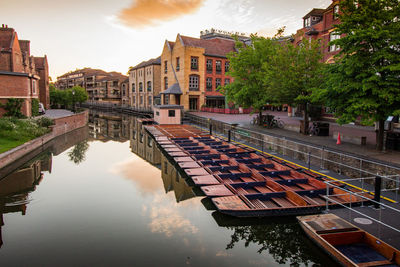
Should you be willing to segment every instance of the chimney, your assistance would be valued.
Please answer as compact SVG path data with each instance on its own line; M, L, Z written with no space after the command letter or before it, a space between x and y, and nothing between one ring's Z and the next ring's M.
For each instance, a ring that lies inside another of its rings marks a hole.
M4 26L6 25L2 24L2 28L4 28Z

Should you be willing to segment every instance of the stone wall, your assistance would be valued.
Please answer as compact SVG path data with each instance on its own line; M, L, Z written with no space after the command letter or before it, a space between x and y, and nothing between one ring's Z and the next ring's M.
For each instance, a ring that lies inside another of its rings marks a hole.
M52 128L52 131L49 133L8 151L0 154L0 169L1 169L9 164L22 157L26 154L42 146L56 137L74 130L83 127L87 124L88 120L88 111L84 111L84 112L65 117L54 119L55 124Z

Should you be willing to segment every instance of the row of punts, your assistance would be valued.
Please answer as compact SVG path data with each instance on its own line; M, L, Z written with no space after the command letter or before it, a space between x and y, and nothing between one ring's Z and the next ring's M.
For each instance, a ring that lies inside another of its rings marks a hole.
M207 134L196 128L186 125L166 126L156 126L146 126L147 131L154 137L164 154L172 160L194 185L199 186L202 192L211 199L218 210L222 213L238 217L256 217L311 214L319 212L325 208L327 204L332 207L341 204L358 204L366 199L347 192L341 188L333 187L328 188L325 182L327 178L279 159L262 155L244 146L233 144ZM330 195L327 203L326 194ZM361 195L365 193L357 192Z

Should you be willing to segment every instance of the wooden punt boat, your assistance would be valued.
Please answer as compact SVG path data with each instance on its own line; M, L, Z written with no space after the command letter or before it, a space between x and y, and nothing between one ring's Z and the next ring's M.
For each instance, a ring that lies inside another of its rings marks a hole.
M344 266L356 266L360 267L373 266L400 266L400 251L392 247L386 243L372 235L364 231L333 214L322 214L320 215L302 216L297 218L301 226L307 235L318 245L334 258L338 262Z
M285 191L285 189L277 183L271 180L265 180L267 181L245 182L241 183L223 184L214 185L206 186L202 186L201 189L206 196L210 197L231 196L240 194L245 195L255 194L262 193L269 193L274 192Z
M259 194L239 195L223 197L216 197L211 199L220 212L229 215L239 217L257 217L274 216L297 215L303 215L317 213L321 211L325 208L326 202L324 196L326 193L326 189L321 189L317 190L308 190L295 192L293 191L288 191ZM345 204L350 203L361 203L364 199L355 196L346 194L342 189L336 188L329 188L329 198L339 203ZM336 206L339 204L330 202L329 206Z
M205 195L209 197L226 196L242 194L243 195L247 195L263 193L267 193L283 191L310 191L315 190L326 189L326 184L322 182L315 179L309 178L311 179L298 179L282 181L276 181L269 179L263 181L251 182L238 183L226 184L219 184L215 185L203 186L201 188Z

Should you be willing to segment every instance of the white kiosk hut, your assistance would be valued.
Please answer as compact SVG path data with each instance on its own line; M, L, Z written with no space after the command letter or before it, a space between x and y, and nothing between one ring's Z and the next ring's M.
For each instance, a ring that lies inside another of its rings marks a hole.
M167 124L171 125L172 124L176 125L181 124L181 111L184 107L180 105L156 105L153 107L154 113L154 121L160 125L164 125Z

